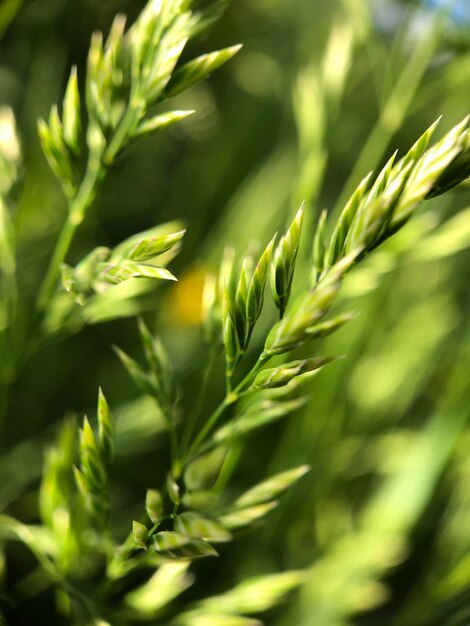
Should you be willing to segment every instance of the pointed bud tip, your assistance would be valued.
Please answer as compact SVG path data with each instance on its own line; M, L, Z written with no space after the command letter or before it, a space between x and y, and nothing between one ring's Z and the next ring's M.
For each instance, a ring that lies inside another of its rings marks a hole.
M233 54L233 55L237 53L243 48L243 44L241 43L228 47L226 50Z

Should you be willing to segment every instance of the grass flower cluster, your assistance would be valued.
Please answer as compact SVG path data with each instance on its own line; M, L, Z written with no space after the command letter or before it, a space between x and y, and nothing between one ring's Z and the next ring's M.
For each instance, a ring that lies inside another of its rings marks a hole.
M113 464L117 453L112 389L98 392L96 419L66 419L45 458L38 498L39 522L32 525L5 513L0 516L0 537L4 542L16 541L28 546L55 595L56 609L71 624L118 626L143 622L179 626L257 626L258 617L282 601L290 591L311 584L309 569L296 569L247 579L209 597L196 586L197 559L216 557L245 530L258 525L278 506L285 492L312 470L300 457L298 465L253 481L247 491L234 495L227 489L233 470L233 450L263 429L269 429L308 403L310 380L342 355L324 354L321 339L336 333L357 316L334 308L351 271L373 258L377 250L412 219L423 202L449 191L470 177L470 124L468 117L433 143L437 122L428 128L402 157L395 153L376 175L367 175L358 185L338 215L322 212L313 233L306 225L307 206L302 206L286 229L257 250L225 249L218 274L207 273L202 300L201 329L207 359L197 372L199 395L191 403L175 375L171 350L163 334L137 319L142 362L117 346L114 350L138 391L152 400L167 432L166 472L149 478L145 501L117 532L112 503ZM22 175L21 152L11 109L0 110L0 333L2 388L5 393L30 355L92 322L141 314L139 298L179 275L168 268L184 244L185 228L176 220L129 237L113 248L97 246L74 265L67 259L79 228L92 211L106 177L118 158L141 137L159 132L191 115L192 110L173 110L171 99L209 76L238 52L241 46L233 46L187 60L185 53L188 43L210 27L226 4L218 0L202 4L189 0L151 0L130 27L123 16L117 16L107 37L93 34L84 81L73 68L60 106L53 106L48 120L40 120L38 129L42 150L66 197L67 214L40 287L30 298L31 313L26 322L17 315L22 294L16 271L15 191ZM225 385L214 407L206 394L219 366L225 368ZM298 268L304 246L311 250L307 271Z

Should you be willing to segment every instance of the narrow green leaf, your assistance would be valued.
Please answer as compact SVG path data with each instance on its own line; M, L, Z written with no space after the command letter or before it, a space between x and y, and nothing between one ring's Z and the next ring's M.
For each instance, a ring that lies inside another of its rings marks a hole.
M115 345L113 348L131 378L139 390L151 396L156 397L158 394L158 390L150 377L141 367L137 362Z
M242 45L240 44L217 51L205 54L187 63L174 73L165 90L164 95L168 98L173 97L184 90L206 78L214 71L224 64L229 60L241 49Z
M173 373L168 355L159 337L153 335L148 329L143 320L139 318L138 323L138 327L144 350L147 363L154 375L153 379L155 387L158 389L158 394L165 404L169 404L172 402L174 391Z
M160 114L145 120L140 123L133 137L139 137L148 135L181 121L196 112L193 110L184 110L178 111L176 110Z
M175 598L186 590L192 583L193 578L188 573L189 562L169 562L160 566L147 582L129 593L125 597L125 604L131 607L141 615L152 616L160 609L166 606Z
M239 529L245 527L250 526L261 519L271 511L278 505L278 501L272 501L270 502L261 504L229 512L226 514L218 517L218 521L226 528L233 530Z
M248 507L272 500L277 496L288 488L308 472L310 471L310 466L303 465L296 468L282 472L273 476L252 488L236 500L235 507L243 508Z
M226 593L207 599L201 604L201 608L224 612L246 614L264 612L279 603L289 592L298 587L307 580L308 573L301 571L289 571L283 573L247 579Z
M305 402L305 398L301 397L296 399L282 402L268 401L259 402L248 408L246 412L240 416L235 418L223 426L215 432L209 444L212 447L222 445L246 435L252 431L283 417L303 406Z

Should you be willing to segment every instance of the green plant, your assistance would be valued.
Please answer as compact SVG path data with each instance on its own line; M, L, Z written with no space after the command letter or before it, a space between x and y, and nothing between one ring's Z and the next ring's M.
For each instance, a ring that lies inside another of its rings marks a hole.
M117 16L105 43L100 32L92 37L87 67L84 106L80 98L76 68L71 71L60 115L57 105L52 107L48 122L39 120L39 132L42 148L52 170L60 182L67 201L67 216L52 252L49 264L35 299L35 312L29 325L40 342L89 321L88 312L104 304L105 311L100 313L99 320L114 315L113 307L120 306L121 314L126 315L124 302L153 287L147 283L114 294L115 299L102 297L109 287L136 278L174 280L166 266L177 251L184 232L177 223L167 224L133 236L112 250L102 247L93 250L74 269L64 263L77 229L87 216L103 181L116 158L138 138L158 131L187 117L194 111L158 111L158 106L203 79L239 51L237 46L203 55L182 65L175 71L175 67L188 40L207 27L217 14L220 2L200 11L192 11L188 2L151 2L127 33L125 16ZM8 379L23 357L24 345L14 346L11 337L15 331L14 217L6 209L16 177L19 156L11 119L5 149L5 180L2 186L2 211L3 273L8 284L3 301L5 311L1 339L9 346L10 362L1 379ZM57 287L60 274L64 288L74 297L65 299ZM86 109L86 123L82 123L82 109Z
M207 276L202 317L208 364L201 374L200 394L190 414L181 414L182 400L164 343L140 319L138 327L145 358L143 366L117 347L116 352L139 390L154 401L155 410L165 423L170 447L166 476L152 478L141 515L127 535L115 532L109 500L110 473L114 454L114 425L108 405L100 390L97 411L97 430L86 417L80 429L72 419L66 422L46 458L39 496L40 526L27 525L6 515L0 517L2 537L21 541L31 549L56 591L59 611L78 624L125 624L145 619L164 624L246 626L259 623L248 616L264 612L307 579L307 571L291 571L245 581L226 592L195 602L172 604L194 581L189 567L194 560L217 555L214 545L228 543L239 530L252 526L276 507L280 495L309 471L305 464L276 474L242 494L229 499L226 488L236 464L237 443L260 428L293 412L307 400L302 386L335 358L290 353L308 347L316 340L334 333L354 317L353 313L330 313L347 274L406 224L423 200L445 193L470 175L470 130L467 118L432 146L428 147L437 124L433 124L401 159L391 158L371 183L369 176L360 183L331 229L323 212L311 243L312 262L299 287L293 280L301 240L303 209L299 210L283 237L273 239L256 255L226 251L218 276ZM76 73L72 72L66 91L61 119L55 107L39 128L43 150L67 197L68 215L54 250L24 338L15 344L18 290L15 280L14 221L9 203L18 171L19 150L14 136L11 113L4 113L11 137L1 156L5 173L1 182L2 340L12 357L2 363L5 388L30 350L36 350L55 336L71 332L87 322L140 313L139 301L128 308L125 303L154 286L147 279L174 279L166 267L177 251L184 231L174 223L132 237L113 249L97 248L73 268L64 263L76 230L89 211L100 184L116 157L136 138L183 119L185 112L152 113L151 108L201 79L237 52L237 46L201 57L174 70L187 40L210 22L221 2L201 11L190 9L187 2L150 2L137 21L126 33L122 17L116 20L104 47L97 35L91 45L86 82L87 123L82 142L80 102ZM211 412L205 396L217 363L225 362L225 393ZM270 290L271 310L263 312L266 289ZM96 317L97 304L106 312Z

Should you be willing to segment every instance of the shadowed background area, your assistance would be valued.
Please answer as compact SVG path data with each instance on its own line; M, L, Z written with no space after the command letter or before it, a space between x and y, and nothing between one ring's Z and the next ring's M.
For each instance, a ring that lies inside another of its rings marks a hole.
M470 478L468 421L470 354L469 297L470 193L465 182L457 190L429 201L409 225L348 277L337 309L359 311L357 319L319 345L320 354L346 355L309 382L309 402L295 413L235 447L226 500L267 476L304 463L312 468L261 525L220 550L220 557L196 564L197 584L186 592L188 601L224 591L239 580L262 573L307 568L307 581L289 602L262 618L271 626L372 626L464 626L470 619ZM181 251L170 265L179 283L163 284L145 295L135 312L142 313L151 328L156 325L172 359L179 392L181 420L190 411L201 384L200 375L207 358L200 331L202 291L207 272L216 272L225 247L234 246L241 255L252 246L264 245L290 222L304 201L305 219L294 293L311 265L311 240L322 208L335 218L356 186L369 171L377 172L396 149L401 156L437 117L443 116L436 135L441 136L468 113L470 76L470 10L467 2L376 0L233 0L210 32L191 43L183 58L243 42L243 49L211 78L176 97L175 109L195 109L194 115L136 144L116 161L73 245L67 260L73 265L95 246L113 247L132 234L175 219L188 227ZM95 309L88 312L95 325L73 322L64 337L32 351L16 371L3 367L0 404L0 510L30 524L38 521L38 489L44 453L65 417L94 414L98 385L104 389L117 423L116 461L111 481L114 533L125 538L130 520L138 518L147 487L158 487L164 480L169 456L165 426L147 397L140 395L111 348L115 344L138 359L142 353L134 319L115 319L117 311ZM146 3L135 0L3 0L0 4L0 106L9 105L15 112L24 161L17 186L19 286L26 310L46 269L48 252L64 221L66 206L62 193L42 154L37 135L37 120L62 99L71 66L76 65L82 90L91 33L97 29L107 33L117 12L125 13L132 22ZM16 544L6 544L0 563L0 605L8 624L31 624L51 610L55 597L27 550ZM223 395L223 365L214 369L205 404L210 411ZM0 108L0 141L9 141L2 131L6 108ZM58 615L46 618L49 625L70 623Z

